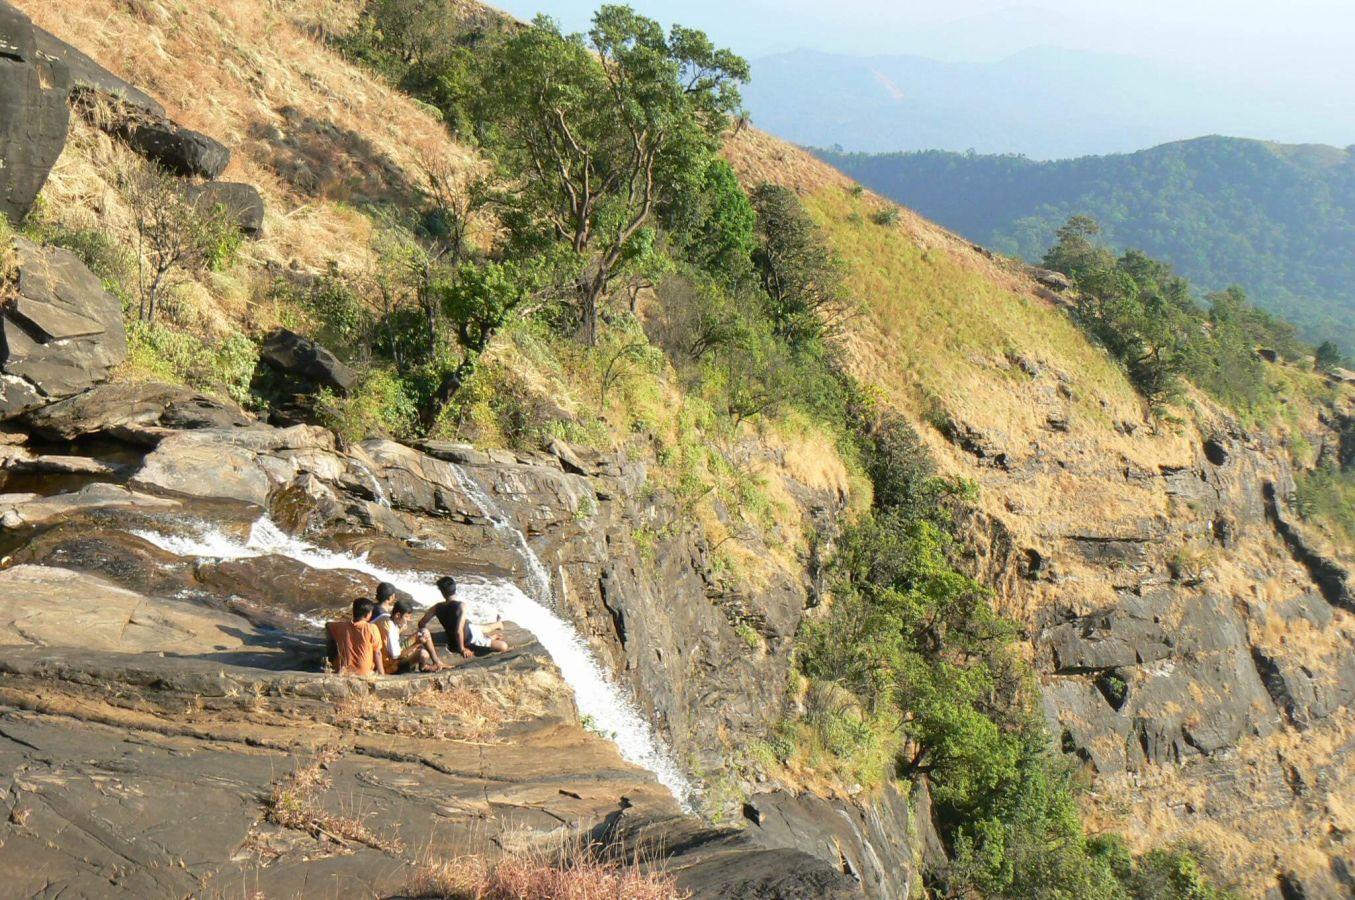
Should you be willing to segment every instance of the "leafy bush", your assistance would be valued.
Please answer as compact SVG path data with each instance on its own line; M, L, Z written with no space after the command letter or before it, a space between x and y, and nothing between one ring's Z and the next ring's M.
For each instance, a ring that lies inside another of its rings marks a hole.
M1355 545L1355 468L1342 469L1337 465L1323 464L1310 471L1302 473L1297 480L1297 506L1303 518L1326 528L1337 538L1348 545Z
M901 217L900 211L897 207L889 206L880 209L871 214L871 220L874 224L886 227L890 227L898 223Z
M358 384L347 396L341 397L329 391L322 391L317 399L317 409L324 425L346 440L357 441L379 435L407 439L415 434L418 423L418 405L405 384L396 373L384 368L373 368L364 373Z
M129 173L122 184L124 194L132 210L137 241L135 257L137 266L138 318L144 321L154 321L158 312L163 291L177 272L195 274L229 265L242 239L223 207L203 210L196 207L187 199L177 178L153 164L148 164Z
M1044 265L1070 275L1081 293L1075 317L1119 362L1150 404L1157 407L1178 397L1183 378L1187 378L1239 413L1261 415L1274 408L1275 399L1255 350L1260 343L1294 353L1293 328L1252 307L1239 287L1211 295L1208 312L1195 301L1189 284L1168 265L1133 249L1117 258L1097 240L1101 227L1087 216L1075 216L1058 231L1058 241L1045 256Z
M1330 371L1340 366L1345 362L1339 346L1331 340L1327 340L1319 344L1314 355L1314 367L1320 371Z
M669 206L663 210L663 223L673 233L681 255L694 266L727 287L737 286L751 274L750 256L755 245L756 212L730 164L716 157L708 163L700 190L671 198Z
M757 214L757 244L753 253L753 261L766 297L767 315L777 336L798 348L830 337L846 309L841 290L841 268L818 228L793 192L779 185L763 184L754 190L751 199Z
M216 342L204 342L200 336L159 323L134 320L128 326L129 364L153 377L188 385L197 389L224 393L242 404L250 401L250 384L258 359L258 348L246 335L235 332Z

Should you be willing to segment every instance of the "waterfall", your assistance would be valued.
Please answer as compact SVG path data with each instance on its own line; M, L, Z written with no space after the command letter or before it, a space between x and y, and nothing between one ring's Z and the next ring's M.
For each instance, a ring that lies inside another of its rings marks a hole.
M462 582L459 592L480 621L497 614L528 630L545 649L573 691L580 714L592 721L598 730L615 743L624 759L651 771L685 807L690 808L693 790L656 734L619 685L612 680L571 625L510 582L499 580L476 581L468 577ZM265 517L254 523L246 542L203 523L195 523L198 530L192 535L174 535L138 529L132 533L179 557L231 560L278 554L318 570L349 569L392 583L424 608L442 600L429 575L389 570L372 563L365 555L352 555L328 550L290 536Z
M554 606L554 597L549 573L540 559L527 541L525 535L509 518L497 504L464 469L453 463L448 463L461 487L483 516L489 519L495 530L506 536L516 548L527 569L532 596L539 601Z
M380 506L390 509L391 503L387 494L380 482L370 468L360 461L350 457L349 462L355 469L365 475L371 486L374 499Z

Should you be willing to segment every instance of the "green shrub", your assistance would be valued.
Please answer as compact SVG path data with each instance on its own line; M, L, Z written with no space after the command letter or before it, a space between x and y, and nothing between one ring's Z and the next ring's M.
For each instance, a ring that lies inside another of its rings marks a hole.
M411 437L416 431L418 424L418 406L407 387L395 372L382 368L374 368L364 373L356 386L347 396L341 397L329 391L322 391L317 398L317 410L324 425L346 440L359 441L375 436L388 436L398 439Z
M1314 367L1320 371L1330 371L1344 364L1344 359L1339 346L1334 341L1326 340L1317 347L1314 354Z
M874 224L886 227L890 227L896 224L900 221L901 215L897 207L889 206L877 210L871 214L871 220Z
M1303 518L1327 529L1339 540L1349 545L1355 545L1355 468L1342 469L1333 464L1323 464L1314 469L1300 474L1297 480L1296 505Z
M187 385L200 390L223 394L243 404L251 399L250 384L258 359L258 348L246 335L235 332L215 342L204 342L200 336L157 322L131 321L128 326L129 361L132 366L154 377Z

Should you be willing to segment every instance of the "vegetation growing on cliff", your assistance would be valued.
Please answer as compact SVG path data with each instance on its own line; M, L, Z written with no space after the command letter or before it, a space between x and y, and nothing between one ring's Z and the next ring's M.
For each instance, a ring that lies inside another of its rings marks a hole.
M870 213L862 197L813 198L807 211L790 190L768 186L745 195L729 166L716 157L708 124L677 148L671 169L657 163L653 208L638 227L629 192L601 199L595 219L572 218L603 243L580 248L551 221L555 208L516 189L533 179L521 122L515 136L496 135L476 107L484 90L473 81L516 41L540 42L583 67L593 64L574 39L546 24L469 43L432 28L433 38L402 34L402 22L451 5L374 2L366 7L385 24L344 38L356 58L382 58L460 134L481 139L502 168L497 183L467 177L448 186L430 164L429 183L390 208L355 200L372 223L370 263L311 278L277 273L248 289L251 313L316 334L364 371L355 396L326 398L321 410L347 437L436 435L535 448L554 435L605 447L628 440L654 453L651 487L669 493L680 519L700 522L713 549L717 577L732 569L747 577L762 561L738 555L745 530L798 535L798 509L761 476L754 438L774 447L834 440L874 484L875 508L847 531L834 571L840 589L830 617L807 634L805 661L814 718L790 725L790 736L868 782L903 771L931 777L955 866L937 878L998 892L1054 885L1090 896L1109 862L1081 835L1068 787L1030 708L1030 692L1011 650L1011 627L996 617L982 589L950 566L947 503L963 500L968 488L932 473L918 437L845 374L831 339L831 319L851 308L844 298L903 271L930 319L878 304L894 329L918 328L926 367L891 358L891 368L939 393L968 364L961 348L1017 349L1012 333L1076 349L1092 378L1112 382L1120 376L1068 323L936 252L912 245L902 254L886 243L845 272L823 244L825 227L885 243L900 225L901 214ZM736 70L692 33L659 33L652 23L616 9L605 20L617 46L640 42L665 105L673 101L674 43ZM174 315L169 339L146 338L147 364L218 387L215 374L188 375L217 365L236 394L247 352L189 353L191 317ZM625 115L594 123L593 141L626 140ZM581 91L604 87L605 71L578 74ZM590 311L587 286L605 267L609 271ZM702 118L702 108L663 106L664 115ZM732 109L730 97L711 87L717 106ZM92 262L102 251L91 242L82 245ZM799 546L776 546L793 562ZM556 181L556 201L570 192Z
M1244 416L1255 418L1273 414L1277 401L1276 391L1268 383L1256 347L1269 347L1297 361L1312 354L1295 339L1293 327L1250 305L1242 289L1233 287L1207 298L1207 310L1196 302L1190 284L1167 264L1134 249L1117 256L1098 240L1100 226L1085 215L1070 219L1058 232L1058 240L1043 259L1046 266L1070 276L1080 292L1074 316L1122 365L1149 403L1157 407L1180 397L1186 378Z
M1349 255L1329 252L1333 247L1350 246L1355 227L1355 154L1348 148L1286 145L1216 136L1164 145L1135 153L1044 162L1013 155L998 156L937 151L881 155L822 153L824 158L863 183L986 246L1036 262L1056 239L1056 231L1073 214L1090 214L1105 223L1107 242L1120 249L1136 247L1167 260L1206 291L1219 291L1232 284L1243 284L1263 308L1299 324L1308 340L1334 339L1347 354L1355 352L1351 286L1355 275Z

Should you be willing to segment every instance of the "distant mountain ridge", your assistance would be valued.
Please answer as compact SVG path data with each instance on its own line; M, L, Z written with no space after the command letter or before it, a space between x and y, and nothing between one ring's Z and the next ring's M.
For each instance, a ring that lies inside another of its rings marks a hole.
M755 124L783 138L809 146L841 146L850 151L883 152L935 149L989 153L1018 152L1041 160L1123 152L1212 132L1338 144L1355 137L1355 105L1329 103L1330 98L1276 89L1272 92L1200 70L1130 56L1035 46L992 62L944 62L918 55L858 57L799 49L753 61L753 80L743 93Z
M992 156L935 151L873 155L818 151L821 157L868 186L997 251L1037 261L1052 242L1055 229L1073 214L1089 214L1100 221L1110 242L1119 247L1135 247L1173 262L1181 272L1209 291L1239 283L1261 305L1294 321L1308 341L1337 340L1347 353L1355 352L1355 148L1283 144L1213 136L1163 145L1135 153L1044 162L1014 155Z

